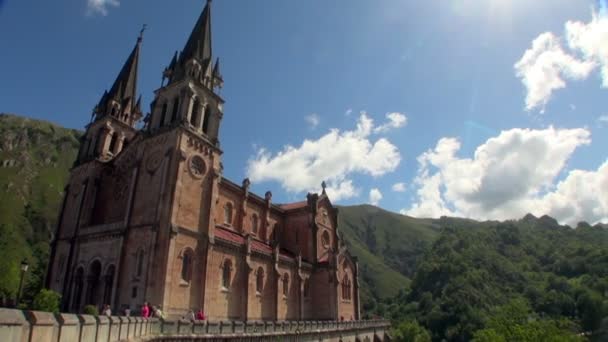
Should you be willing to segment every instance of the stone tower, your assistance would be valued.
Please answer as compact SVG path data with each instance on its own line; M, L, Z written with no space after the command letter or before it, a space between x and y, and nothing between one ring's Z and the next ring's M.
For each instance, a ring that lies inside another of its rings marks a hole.
M138 62L142 41L141 35L110 90L104 93L82 140L81 149L69 179L52 248L47 285L62 294L64 310L78 312L85 305L110 304L115 311L128 307L135 313L144 301L161 306L168 315L182 315L189 310L202 308L211 319L270 320L359 318L358 266L341 241L337 224L337 211L325 193L308 195L305 201L280 205L273 203L271 191L261 197L249 191L250 183L248 178L237 184L223 177L219 133L224 101L217 91L223 84L219 63L212 55L211 4L208 0L182 51L176 52L163 73L163 82L156 92L142 130L136 127L142 115L136 92Z

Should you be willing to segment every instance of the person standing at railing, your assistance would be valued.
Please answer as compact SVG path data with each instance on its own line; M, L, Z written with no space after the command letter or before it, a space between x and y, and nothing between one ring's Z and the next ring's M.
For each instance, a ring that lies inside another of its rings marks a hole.
M204 313L202 309L202 308L200 309L199 310L196 315L196 319L199 320L205 320L206 318Z
M142 317L147 318L151 317L150 316L150 309L147 302L144 302L144 306L143 304L141 311Z

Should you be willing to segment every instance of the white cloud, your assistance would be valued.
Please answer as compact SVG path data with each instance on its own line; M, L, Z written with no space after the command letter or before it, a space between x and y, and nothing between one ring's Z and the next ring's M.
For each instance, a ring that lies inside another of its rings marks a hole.
M531 110L540 106L542 113L545 107L554 91L566 87L565 79L569 79L578 80L587 78L594 67L594 63L580 60L568 54L562 49L559 38L550 32L546 32L538 36L532 43L532 47L525 52L523 56L515 65L516 74L522 81L527 90L526 103L526 109Z
M87 0L87 12L89 15L98 14L105 16L108 14L108 7L118 7L120 4L119 0Z
M574 51L581 53L585 59L595 64L600 66L603 83L603 87L608 87L608 16L599 16L593 12L591 21L587 24L576 21L568 21L566 24L566 37L569 47Z
M400 182L392 185L392 191L397 192L405 192L406 190L406 184L402 182Z
M581 220L596 222L608 219L608 193L600 190L608 187L608 161L596 171L571 170L560 183L555 180L565 170L567 162L576 148L590 143L590 132L585 129L556 129L552 127L543 130L513 129L502 132L497 136L490 139L476 149L473 158L460 158L456 155L461 146L459 140L452 138L441 138L435 148L418 156L419 168L415 183L418 188L416 202L408 209L401 210L405 214L421 217L437 217L443 215L462 216L480 219L506 219L519 218L530 212L538 216L549 214L562 223L574 224Z
M601 123L608 123L608 115L603 115L599 117L598 120Z
M378 188L374 188L370 190L369 195L369 203L376 206L378 205L383 196L381 192Z
M407 117L401 113L394 112L386 114L387 122L384 124L375 128L374 131L376 133L382 133L387 131L391 129L400 128L407 124Z
M547 32L540 35L533 41L532 46L515 65L516 73L521 79L527 90L526 103L526 110L541 107L541 113L554 91L566 87L566 80L585 80L595 68L599 67L601 72L603 87L608 88L608 16L593 12L591 21L587 23L576 21L568 21L565 25L565 40L570 51L563 50L560 38L556 37L553 33Z
M352 114L353 110L349 108L349 109L346 110L345 115L346 116L350 116Z
M314 113L308 114L310 115L305 116L305 119L312 129L314 129L318 126L320 122L320 118L318 114Z
M287 192L298 193L316 190L323 179L328 182L328 194L333 201L357 196L357 188L353 185L351 177L355 174L360 174L378 177L395 170L401 160L399 149L385 138L379 138L374 141L371 137L374 127L373 120L363 112L360 116L355 129L348 131L333 129L316 140L305 140L299 147L285 146L282 150L274 154L263 148L258 149L257 154L248 161L247 172L249 178L255 182L278 181Z

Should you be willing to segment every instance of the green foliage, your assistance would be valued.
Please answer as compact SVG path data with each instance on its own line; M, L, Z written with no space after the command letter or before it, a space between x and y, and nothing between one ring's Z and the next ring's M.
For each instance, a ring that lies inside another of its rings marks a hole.
M83 313L87 315L89 315L98 316L99 314L98 308L96 306L92 305L85 305L83 309Z
M59 127L50 123L6 114L0 114L0 169L0 271L0 305L5 305L12 301L16 296L20 275L20 263L25 258L30 266L24 278L22 301L31 306L34 298L42 288L48 259L50 239L54 229L64 186L68 176L68 171L74 161L78 147L79 132ZM5 165L6 160L11 163Z
M59 312L61 295L56 292L47 289L43 289L34 297L33 304L33 308L34 310L50 312L56 313Z
M406 342L431 342L431 336L427 330L423 327L419 325L417 321L404 321L397 326L392 332L392 336L395 341Z

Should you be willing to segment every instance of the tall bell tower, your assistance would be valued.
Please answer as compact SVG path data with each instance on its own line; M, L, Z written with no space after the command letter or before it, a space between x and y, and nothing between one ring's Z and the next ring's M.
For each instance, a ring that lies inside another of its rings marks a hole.
M156 90L154 100L151 105L151 114L146 123L148 131L154 132L179 125L183 126L198 134L204 141L214 147L219 147L218 133L223 111L224 100L218 95L217 89L223 87L223 81L220 71L219 59L213 60L211 34L211 0L208 0L206 5L181 53L176 52L169 65L163 72L163 81L160 89Z

